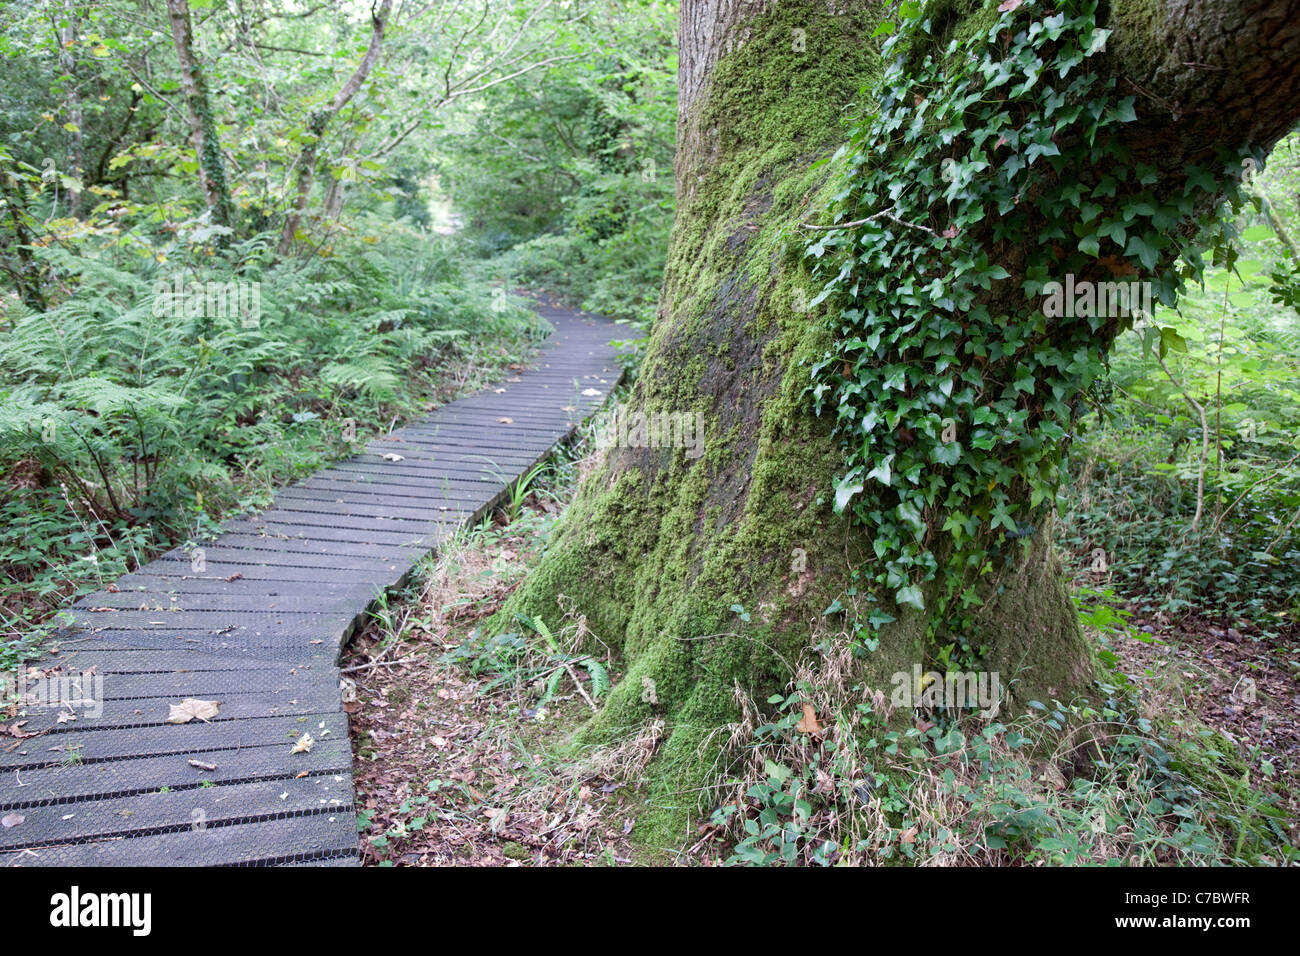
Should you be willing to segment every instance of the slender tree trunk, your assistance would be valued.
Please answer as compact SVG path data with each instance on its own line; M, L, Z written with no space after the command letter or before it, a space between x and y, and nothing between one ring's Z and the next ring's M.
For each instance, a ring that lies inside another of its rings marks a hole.
M373 5L371 11L372 30L367 50L355 71L338 92L328 107L313 113L308 122L308 139L297 161L298 170L293 208L284 224L278 250L279 255L286 255L291 249L310 197L321 142L326 130L333 119L361 88L379 56L392 6L391 0L381 0L377 10Z
M190 140L195 149L200 169L200 182L212 222L222 227L231 227L234 219L222 155L203 69L193 51L193 35L188 0L166 0L173 41L180 68L181 83L190 127ZM218 238L218 245L225 245L228 240L225 236Z
M883 73L871 31L890 12L869 0L684 0L681 13L676 217L658 315L630 407L641 412L696 412L704 422L705 454L693 458L680 449L615 447L586 481L539 565L493 625L505 630L519 613L540 617L554 630L568 619L620 654L626 673L581 738L595 744L634 735L653 718L666 719L667 736L651 769L655 804L675 826L696 806L718 769L718 747L737 712L737 692L759 701L784 689L798 661L818 644L844 645L870 607L854 589L851 568L875 562L871 529L852 525L833 512L832 476L844 462L827 420L813 417L805 395L810 369L832 341L824 317L801 309L810 294L796 226L825 207L839 185L811 165L844 143L847 123L866 114L858 91ZM1269 147L1300 118L1300 26L1295 1L1116 0L1109 6L1113 40L1106 62L1139 95L1139 121L1124 127L1134 147L1160 156L1163 169L1213 160L1217 148ZM999 672L1012 710L1031 700L1066 700L1091 691L1093 653L1083 636L1046 528L1037 528L1025 559L990 583L978 621L989 670ZM900 619L881 630L879 650L860 656L849 682L890 693L891 675L909 671L927 655L919 615L891 608ZM928 4L939 49L972 18L988 15L978 2ZM1005 262L1013 286L1020 286L1015 262Z
M84 182L86 171L84 140L84 116L76 61L73 51L78 39L78 13L76 7L70 4L61 14L62 25L56 21L55 34L59 49L59 60L60 66L67 78L67 90L65 101L70 121L74 127L69 148L69 175L80 183ZM69 214L79 219L82 214L82 191L78 189L71 193Z

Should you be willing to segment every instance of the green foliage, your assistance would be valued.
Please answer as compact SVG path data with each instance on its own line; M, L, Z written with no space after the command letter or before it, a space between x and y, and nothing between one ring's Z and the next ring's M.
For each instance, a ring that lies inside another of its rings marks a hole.
M586 55L492 92L470 124L454 128L440 142L439 185L455 198L457 212L465 221L464 237L469 249L486 259L484 273L559 294L586 309L647 326L654 314L673 215L673 156L676 61L672 51L675 4L636 2L616 8L595 8L577 31Z
M1157 170L1133 159L1110 132L1135 119L1132 97L1118 94L1115 79L1092 72L1088 60L1100 50L1093 0L1066 3L1050 15L1030 0L935 57L910 42L932 30L919 5L910 5L903 28L884 44L894 61L877 94L877 110L838 154L846 171L835 226L808 241L807 254L825 285L810 305L831 301L835 346L812 368L811 401L818 414L833 412L848 466L835 485L836 507L871 529L878 563L861 573L900 607L927 612L931 635L945 628L974 656L961 612L978 602L979 579L1033 533L1053 503L1080 396L1100 374L1106 347L1133 316L1047 317L1037 299L1048 282L1070 276L1146 275L1161 302L1174 303L1187 275L1199 275L1200 257L1178 230L1217 197L1218 181L1205 169L1187 168L1174 188L1158 180ZM1020 260L1020 288L1000 262Z
M516 615L516 621L542 640L541 648L518 632L501 633L488 637L477 628L465 642L442 656L445 661L464 667L471 673L492 675L485 689L501 686L531 684L538 692L536 708L543 708L558 694L567 675L580 691L594 701L608 695L612 684L606 665L590 654L575 653L564 648L546 623L539 618ZM590 688L589 692L581 687L577 669L587 672Z
M839 865L865 862L953 865L1135 865L1284 864L1296 858L1276 796L1261 792L1227 740L1207 730L1175 738L1132 712L1133 700L1120 686L1101 686L1105 702L1097 708L1033 702L1033 710L1011 722L940 718L901 730L889 729L888 713L872 702L845 704L817 737L801 721L818 689L808 685L769 699L775 715L752 730L744 763L762 770L730 783L743 791L743 799L722 803L710 822L734 837L731 865Z
M1230 224L1236 233L1231 268L1207 268L1202 287L1185 291L1176 311L1162 309L1116 343L1105 374L1088 394L1099 421L1072 451L1058 539L1074 552L1081 577L1103 578L1132 604L1149 612L1209 614L1231 623L1246 618L1267 634L1285 633L1300 613L1300 581L1293 571L1300 549L1300 316L1288 305L1278 277L1287 282L1297 258L1289 237L1300 221L1289 199L1300 177L1295 134L1272 151L1268 170L1253 182L1250 199ZM1149 346L1157 333L1173 345L1162 357Z

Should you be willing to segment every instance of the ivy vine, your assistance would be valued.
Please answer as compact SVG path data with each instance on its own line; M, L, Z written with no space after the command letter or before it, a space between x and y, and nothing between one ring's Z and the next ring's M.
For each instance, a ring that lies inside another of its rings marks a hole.
M817 414L832 414L847 464L834 486L836 510L870 529L876 562L856 574L877 603L860 633L869 648L902 606L927 612L927 638L952 638L940 655L946 661L958 642L967 657L979 657L967 612L980 603L979 581L1033 535L1055 500L1080 397L1103 369L1109 345L1135 316L1046 317L1042 300L1044 285L1071 275L1150 283L1154 300L1173 306L1187 279L1199 279L1204 263L1191 241L1219 224L1220 176L1235 160L1222 153L1215 168L1159 169L1151 156L1136 157L1114 132L1137 119L1133 96L1121 96L1115 76L1094 68L1109 32L1096 25L1097 0L1027 1L999 13L996 23L934 55L931 20L920 3L902 3L899 24L881 24L888 70L876 95L877 108L836 155L848 172L825 225L803 224L814 233L804 247L815 279L826 281L812 305L829 299L835 345L813 366L807 393ZM1178 347L1175 337L1164 336L1158 347ZM1222 188L1235 203L1238 193L1232 182Z

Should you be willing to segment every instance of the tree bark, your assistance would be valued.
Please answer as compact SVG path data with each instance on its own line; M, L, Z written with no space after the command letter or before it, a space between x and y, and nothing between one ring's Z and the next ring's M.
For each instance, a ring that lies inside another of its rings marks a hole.
M84 136L84 115L77 65L73 50L78 40L78 11L72 4L60 12L61 17L55 20L54 29L60 66L67 78L67 89L65 104L73 128L69 151L69 171L71 178L83 184L86 171ZM83 210L82 191L78 189L71 193L69 215L80 219Z
M216 225L230 228L234 218L231 205L223 158L214 120L204 72L193 50L193 34L188 0L167 0L167 8L173 41L180 68L181 81L190 129L190 138L198 159L201 185L212 222ZM221 235L216 242L220 246L227 244L229 238Z
M740 693L759 701L784 690L799 661L819 645L844 646L869 607L853 589L852 567L874 562L871 532L834 514L831 476L844 462L827 420L814 417L804 396L809 369L832 341L823 317L801 309L811 295L796 226L825 207L839 185L812 164L844 143L847 122L863 115L858 91L883 73L871 32L888 11L867 0L683 0L680 28L677 211L657 318L630 405L639 412L697 412L704 422L706 453L693 459L679 449L614 447L586 480L541 563L492 625L510 629L516 613L540 617L554 630L564 618L618 653L626 674L579 739L597 745L633 735L651 719L666 719L667 736L652 767L653 804L674 829L706 798ZM1110 5L1108 67L1138 94L1139 121L1124 128L1137 150L1160 155L1163 169L1212 160L1218 147L1267 149L1300 118L1300 22L1294 1L1117 0ZM1038 528L1023 561L991 583L978 620L989 670L999 672L1012 710L1031 700L1068 700L1091 691L1093 651L1083 636L1046 528ZM845 685L890 692L890 679L926 657L920 615L891 609L900 619L882 629L879 650L859 656ZM937 47L983 12L981 3L955 0L930 6ZM1016 262L1004 262L1017 289Z

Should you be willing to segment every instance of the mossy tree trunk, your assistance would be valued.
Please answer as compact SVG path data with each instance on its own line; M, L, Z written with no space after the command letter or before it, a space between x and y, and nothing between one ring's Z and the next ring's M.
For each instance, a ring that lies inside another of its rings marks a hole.
M234 218L225 171L225 167L206 81L206 75L193 48L193 30L188 0L168 0L167 9L175 51L177 56L190 130L190 138L198 159L200 183L213 225L233 227ZM230 241L227 236L218 236L217 245L224 246Z
M660 716L668 734L653 768L663 804L690 811L696 799L682 791L702 784L722 727L736 716L736 686L759 701L785 687L796 661L819 642L847 642L863 602L850 594L852 567L874 560L871 529L852 526L833 511L832 476L844 462L827 420L813 416L804 397L809 368L831 341L823 316L800 308L813 292L799 257L798 223L818 215L838 186L816 162L846 141L846 122L862 116L858 91L883 72L872 31L890 12L868 0L831 4L801 0L684 0L681 18L676 218L658 315L631 405L642 412L699 412L708 439L702 457L667 448L614 448L585 482L542 562L496 622L503 629L515 614L537 615L554 628L562 615L582 616L591 633L620 652L627 671L583 736L589 742L618 739ZM1139 98L1139 120L1124 130L1144 152L1160 154L1162 169L1213 156L1217 147L1267 149L1295 123L1300 102L1300 27L1294 3L1124 0L1110 4L1111 44L1104 61ZM1090 690L1093 661L1044 528L1023 561L991 584L979 621L988 650L985 667L999 672L1013 702L1070 698ZM879 649L859 658L859 682L889 693L890 676L924 660L918 616L905 614L882 631ZM928 6L940 43L988 17L992 5L959 1ZM845 612L822 613L837 600ZM1016 262L1003 263L1017 281Z

